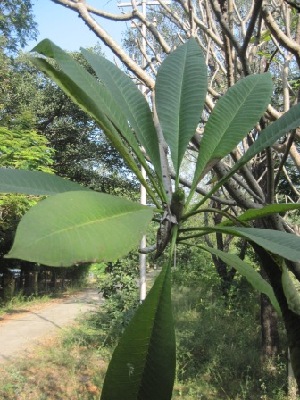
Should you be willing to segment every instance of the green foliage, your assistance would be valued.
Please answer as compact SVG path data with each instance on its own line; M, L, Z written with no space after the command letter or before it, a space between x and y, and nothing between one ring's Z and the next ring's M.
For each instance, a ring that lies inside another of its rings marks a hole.
M275 310L280 314L280 308L275 296L272 288L270 284L265 280L262 277L251 265L241 260L237 255L224 252L217 249L201 245L201 247L211 253L217 256L227 264L235 268L240 274L244 276L247 280L254 288L260 292L265 294L270 300Z
M282 285L284 293L286 297L288 306L290 310L292 310L295 314L300 315L300 286L299 281L298 281L293 273L287 269L285 265L283 265L282 270L283 268L282 275Z
M285 392L286 373L285 354L281 353L270 365L261 365L259 308L257 296L244 281L235 281L235 285L232 289L229 301L224 301L219 290L216 276L215 281L203 279L197 290L190 290L191 280L186 288L175 285L173 299L175 325L176 331L178 360L177 373L172 399L178 399L193 400L199 397L207 400L224 399L238 399L249 400L262 398L266 400L281 400L286 399ZM281 330L282 344L285 345L283 329Z
M270 204L258 209L249 209L237 217L237 221L242 222L252 221L255 219L257 219L274 214L275 213L285 213L292 210L298 210L300 209L300 205L298 204L291 203L285 204L287 203L283 203L281 204ZM226 226L230 226L234 224L233 221L228 220L223 223L220 225Z
M53 150L49 147L47 139L43 136L34 131L21 129L22 125L19 129L14 129L10 130L4 127L0 127L0 165L4 167L12 167L17 169L32 170L37 170L45 172L52 172L51 166L53 157Z
M106 317L105 323L107 328L107 336L106 343L114 343L114 341L120 337L125 327L127 326L139 304L138 291L138 287L139 271L138 267L139 263L139 259L138 254L130 252L128 256L113 263L107 263L104 272L98 280L98 287L100 291L105 299L103 306L103 310Z
M47 174L36 171L31 171L1 168L0 169L0 189L2 193L21 193L33 195L52 195L69 191L86 191L88 189L76 183L59 177L53 174Z
M233 175L244 165L250 160L257 154L263 151L267 148L271 146L287 132L297 128L300 124L300 103L299 103L292 107L278 119L274 122L266 127L259 136L244 154L234 165L230 170L229 173L216 184L213 189L203 200L203 202L214 192L215 192Z
M107 399L111 400L123 398L124 400L143 399L159 399L166 400L171 398L175 369L175 339L171 303L171 279L170 266L164 268L155 282L146 299L138 309L131 322L126 329L115 350L106 375L102 392L101 399Z
M202 176L204 171L207 172L218 161L224 157L240 142L262 115L269 103L272 91L272 82L270 74L262 74L260 75L251 75L241 80L235 85L228 90L224 96L220 98L212 112L205 126L203 137L197 161L196 169L193 184L194 189Z
M34 21L32 10L32 0L7 0L0 3L0 39L4 40L4 45L7 50L11 52L16 52L19 46L24 47L29 39L35 39L37 34L37 29L36 24Z
M125 259L120 259L115 262L111 262L106 265L104 271L104 275L101 276L99 283L99 288L104 298L110 298L115 295L119 293L122 297L125 292L131 293L136 292L137 287L138 271L138 262L139 262L137 254L130 253ZM125 311L127 307L122 305L115 308L120 308L121 311Z
M32 124L32 115L24 113L14 122L15 128L10 129L0 126L0 166L5 168L0 168L0 174L3 173L0 178L1 192L6 194L0 196L0 207L1 213L0 228L1 258L11 246L17 225L21 218L39 199L37 195L45 194L39 190L35 192L31 188L30 192L26 192L24 185L28 185L27 178L32 179L33 170L37 170L45 172L49 174L53 172L52 166L53 150L48 146L48 142L46 138L30 128ZM17 177L15 176L23 176L23 184L21 190L19 183L16 191L13 187ZM32 196L24 196L24 194L29 194Z
M260 229L252 228L236 227L234 228L228 228L228 233L236 232L240 235L254 242L275 254L277 254L289 260L295 261L297 262L300 258L299 238L295 235L290 233L283 232L270 229Z
M167 58L158 71L155 88L155 100L158 116L163 132L164 138L170 148L174 168L177 176L179 176L179 168L190 140L194 134L201 117L207 89L207 77L205 73L206 67L203 55L195 39L190 39L185 46L181 46Z
M44 40L33 50L52 58L54 58L61 70L55 69L52 64L41 58L33 58L32 61L36 67L43 71L57 83L59 87L65 91L71 98L75 102L86 112L95 119L108 138L132 171L143 183L147 188L148 185L142 176L138 167L131 154L123 143L123 137L136 147L133 141L133 136L126 117L121 109L105 86L97 81L95 77L88 73L84 68L74 61L72 57L48 40Z
M7 257L12 258L19 258L47 265L58 266L70 266L76 263L94 261L92 260L107 261L114 260L127 254L140 240L145 228L152 218L153 212L150 208L119 198L90 191L76 191L63 193L47 198L31 209L22 220L18 227L13 247ZM71 248L68 243L72 243ZM44 223L40 224L41 219Z
M100 81L110 88L110 92L119 107L119 109L125 111L127 118L135 133L140 144L144 146L157 174L161 177L161 167L159 153L158 142L152 139L156 135L151 113L145 97L129 77L125 75L122 71L113 64L104 58L98 55L82 49L83 55L95 71ZM125 137L138 155L139 153L139 159L148 170L147 166L144 161L144 158L139 151L138 144L132 134Z
M158 209L154 210L128 201L87 191L69 191L51 196L32 209L23 219L19 226L14 245L8 257L22 258L51 265L69 265L80 261L114 260L131 250L142 235L156 210L162 213L157 238L157 249L164 249L170 244L168 266L160 274L146 300L139 308L127 328L117 347L108 370L102 399L132 399L167 400L171 398L175 367L174 339L170 298L170 268L176 242L183 243L209 233L224 234L245 238L270 252L294 261L299 261L299 237L283 232L241 226L235 216L225 212L220 213L230 221L237 221L237 226L230 227L225 225L181 228L184 221L193 220L195 213L206 213L207 209L201 209L202 204L240 168L256 154L274 143L279 137L300 124L299 104L261 132L258 138L245 154L214 187L207 196L191 206L190 202L199 181L214 164L229 153L243 139L262 116L268 104L272 90L271 76L267 74L249 76L241 80L220 98L205 125L192 186L186 203L184 193L179 187L179 168L190 139L197 127L205 98L206 71L200 49L194 39L190 39L165 59L159 71L155 89L156 99L152 122L150 109L144 100L139 107L141 95L124 76L106 61L85 51L83 53L100 79L48 40L41 42L34 50L41 55L32 58L33 64L56 82L70 98L94 119L136 177L145 187L149 196ZM234 256L217 252L218 257L244 273L255 287L268 293L275 305L273 289ZM175 193L172 189L165 141L170 148L176 175ZM154 170L150 167L140 149L141 144L154 163ZM140 171L140 164L146 168L148 176L146 181ZM26 190L36 190L33 177ZM14 189L23 191L19 181L14 183ZM247 221L251 218L255 219L259 213L252 212L252 217L246 216ZM51 179L44 173L43 184ZM275 207L264 214L279 211ZM102 65L101 71L95 63Z

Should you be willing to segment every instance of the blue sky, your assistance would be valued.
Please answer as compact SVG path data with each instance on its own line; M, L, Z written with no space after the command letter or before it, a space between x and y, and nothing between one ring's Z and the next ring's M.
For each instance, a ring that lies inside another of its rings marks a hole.
M50 0L35 0L33 10L38 27L39 33L37 41L31 41L28 45L25 50L30 50L41 40L47 38L51 39L54 43L66 50L75 51L82 47L90 47L96 45L97 42L100 42L102 49L108 57L112 57L110 51L103 45L93 32L89 30L82 20L78 18L77 13L62 6L54 3ZM116 22L100 19L101 25L120 45L122 34L126 29L126 24L121 22ZM117 5L117 0L90 0L89 3L98 8L109 12L120 13L121 11ZM123 11L129 11L128 8Z

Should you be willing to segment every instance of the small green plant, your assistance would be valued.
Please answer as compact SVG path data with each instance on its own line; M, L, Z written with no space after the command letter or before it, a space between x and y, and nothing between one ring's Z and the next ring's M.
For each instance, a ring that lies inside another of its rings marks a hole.
M138 262L138 254L131 253L125 258L112 263L108 263L105 271L105 275L99 281L99 291L102 293L105 300L102 307L106 316L107 336L109 336L109 341L113 342L117 336L119 338L125 327L127 326L139 304L138 291L137 292L139 275Z
M269 103L273 89L271 75L267 73L247 76L232 87L220 98L205 122L194 174L190 188L186 192L180 185L180 168L189 143L195 133L202 115L207 89L207 77L205 60L196 40L191 38L166 58L158 71L151 108L130 78L103 57L82 49L82 54L95 72L96 77L90 74L67 54L48 40L42 41L34 50L37 54L31 61L50 77L84 110L93 117L139 181L146 189L151 206L143 206L124 199L93 192L73 183L45 173L1 169L0 174L0 190L4 192L17 192L48 195L47 199L42 201L24 216L18 228L13 246L7 257L18 258L54 266L66 266L78 263L96 261L111 262L125 255L136 246L151 220L160 216L155 249L155 258L167 252L168 260L144 302L137 310L119 342L108 368L101 396L101 400L155 400L170 400L172 393L176 367L175 340L171 300L171 267L176 244L198 247L235 268L257 289L268 296L277 311L282 313L285 322L295 375L300 386L300 345L297 333L300 327L299 297L293 279L280 280L283 274L287 278L285 259L289 267L300 259L300 237L280 230L252 228L252 221L299 208L300 204L260 204L259 208L250 209L238 215L225 210L206 209L205 202L258 153L262 152L288 131L300 125L300 104L293 107L280 118L266 127L244 154L213 187L206 196L195 199L196 187L211 169L243 140L263 115ZM199 238L212 233L227 234L247 239L259 255L271 281L271 285L251 266L237 256L202 244ZM215 226L192 225L196 215L209 212L219 213L224 218L222 223ZM141 164L147 172L147 180L140 172ZM171 182L172 167L175 173L174 186ZM169 148L172 166L167 155Z

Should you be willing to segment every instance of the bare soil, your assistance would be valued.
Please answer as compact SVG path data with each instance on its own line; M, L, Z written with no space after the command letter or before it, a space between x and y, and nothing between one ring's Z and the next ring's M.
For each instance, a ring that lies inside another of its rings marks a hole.
M41 341L52 337L65 327L73 323L82 313L95 310L102 301L101 296L96 289L87 289L82 292L59 299L55 299L43 304L35 305L20 309L12 310L0 318L0 363L10 360L22 353L27 352L30 356L30 349Z

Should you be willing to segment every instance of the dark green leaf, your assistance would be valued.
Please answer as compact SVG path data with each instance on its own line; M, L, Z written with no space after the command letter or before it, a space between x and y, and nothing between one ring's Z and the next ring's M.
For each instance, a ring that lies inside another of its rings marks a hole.
M100 83L82 67L69 55L56 46L49 40L45 39L36 46L33 50L41 54L55 59L61 70L56 69L47 60L36 57L31 58L32 63L39 69L49 76L66 94L96 121L130 168L144 185L148 187L140 172L139 168L122 139L122 135L134 140L128 121L111 95L107 90L104 85ZM137 142L132 144L137 147Z
M245 222L253 220L277 213L285 213L289 211L300 209L300 204L294 204L272 204L256 209L250 209L246 211L237 218L237 220L241 222ZM219 225L226 226L233 225L233 221L227 221Z
M299 315L300 315L300 284L292 272L287 269L285 265L283 265L282 278L282 287L287 300L287 303L290 310Z
M145 97L134 82L117 67L113 63L98 55L83 49L81 49L83 55L95 71L100 80L111 94L121 110L123 111L131 126L135 132L140 144L144 147L151 160L158 175L161 177L161 168L160 159L157 136L153 122L151 111Z
M120 340L118 345L113 354L105 379L101 400L170 400L172 396L172 391L175 375L175 338L172 314L170 266L164 268L160 275L156 280L145 301L139 308Z
M270 229L247 228L241 227L221 227L217 226L211 229L213 232L214 230L244 237L264 248L272 253L279 255L291 261L300 262L300 237L294 234L279 231Z

